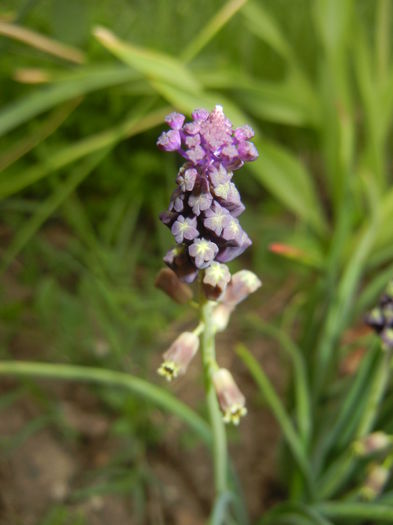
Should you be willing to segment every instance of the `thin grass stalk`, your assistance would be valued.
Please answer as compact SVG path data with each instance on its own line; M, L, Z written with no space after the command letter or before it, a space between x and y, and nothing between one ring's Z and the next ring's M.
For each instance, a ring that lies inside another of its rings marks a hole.
M144 380L125 373L93 367L80 366L76 365L40 363L21 361L0 361L0 375L19 377L34 377L53 380L75 381L99 384L114 387L123 388L163 409L176 416L188 425L206 445L211 446L211 435L208 425L199 415L164 389L156 386Z

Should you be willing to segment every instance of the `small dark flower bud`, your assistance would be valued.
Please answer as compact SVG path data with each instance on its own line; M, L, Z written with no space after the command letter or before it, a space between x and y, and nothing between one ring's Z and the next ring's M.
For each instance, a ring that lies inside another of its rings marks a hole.
M180 245L175 248L169 251L163 259L166 264L172 269L181 280L187 283L192 283L195 279L197 275L197 271L194 266L185 250L184 246Z
M164 361L157 371L159 375L163 376L169 381L186 372L189 364L199 348L199 338L194 332L183 332L172 344L168 350L163 355Z
M214 373L212 378L219 404L223 414L223 419L225 423L233 423L235 426L239 424L241 417L245 416L247 412L245 405L245 398L237 386L230 372L226 369L221 368Z
M190 287L186 284L180 281L176 274L171 269L167 268L162 268L158 274L155 281L155 286L163 291L176 302L180 304L184 304L190 301L193 297L193 293Z
M221 300L224 303L233 306L235 306L257 290L262 284L256 275L252 272L245 270L241 270L233 275L231 281L227 287L225 292Z
M386 350L393 349L393 281L391 281L380 298L378 305L369 312L365 317L365 321L369 326L373 328L380 337L383 346Z
M217 300L224 292L231 278L229 270L227 266L216 262L212 262L212 264L205 271L203 279L203 289L205 294L208 299L213 300Z
M375 307L366 315L365 322L371 327L372 327L377 330L382 329L384 325L384 317L382 311L379 307Z

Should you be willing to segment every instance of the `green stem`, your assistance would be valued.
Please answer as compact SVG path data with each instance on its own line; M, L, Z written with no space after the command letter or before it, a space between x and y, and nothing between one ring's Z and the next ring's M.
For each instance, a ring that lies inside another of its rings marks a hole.
M207 444L211 445L211 437L209 429L204 420L191 409L165 390L144 380L125 373L97 368L73 365L38 363L19 361L0 361L0 375L23 376L86 382L115 386L124 388L177 416L182 420Z
M214 388L212 380L212 375L217 366L215 355L215 350L214 327L212 321L212 311L213 303L208 301L201 304L201 321L204 325L204 329L201 339L201 349L204 372L204 380L206 393L207 405L212 433L213 445L214 477L215 483L216 497L227 491L227 450L226 433L224 424Z

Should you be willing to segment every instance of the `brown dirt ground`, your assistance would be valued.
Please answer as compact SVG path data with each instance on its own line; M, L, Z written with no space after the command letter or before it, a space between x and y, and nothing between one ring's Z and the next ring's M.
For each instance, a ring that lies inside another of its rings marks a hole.
M212 475L209 458L203 446L179 447L178 437L181 426L178 421L159 412L153 412L154 423L165 428L165 437L160 444L147 452L146 460L150 470L155 474L156 482L148 485L146 518L141 523L129 497L110 494L90 497L76 504L70 496L87 473L108 463L118 444L115 437L109 431L111 416L104 411L87 386L41 382L40 386L52 398L56 399L69 427L83 438L76 441L65 440L50 421L40 424L15 445L13 438L31 422L42 419L45 411L39 399L23 396L7 408L2 408L0 414L0 443L14 444L0 459L0 525L40 525L45 514L54 504L62 504L71 509L81 512L89 525L201 525L205 523L211 505ZM234 349L236 342L249 337L235 321L227 333L219 336L217 346L220 364L232 370L241 389L247 397L248 413L230 443L230 453L238 472L251 518L257 518L281 496L276 476L278 429L269 411L261 404L256 387L244 367L235 356ZM282 391L286 375L284 366L274 346L265 341L253 340L248 346L278 389ZM203 396L201 384L199 363L193 363L187 375L169 387L179 398L193 406L199 406ZM23 334L15 335L10 342L13 358L36 359L41 353L36 349L43 343L38 335L27 331ZM2 378L0 385L0 398L16 388L18 381ZM265 319L273 314L276 308L286 302L278 295L269 301L270 311L262 314ZM25 290L13 287L12 294L23 295ZM151 367L155 370L160 358L159 351ZM159 381L152 372L152 381Z

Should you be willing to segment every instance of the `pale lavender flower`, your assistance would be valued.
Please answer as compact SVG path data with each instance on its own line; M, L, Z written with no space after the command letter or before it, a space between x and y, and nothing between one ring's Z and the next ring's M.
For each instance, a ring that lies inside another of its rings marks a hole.
M201 213L201 212L209 209L212 203L213 197L209 192L196 192L191 194L188 200L188 205L192 208L192 212L198 217Z
M170 131L162 133L158 139L157 144L159 148L165 151L175 151L179 149L181 145L181 140L180 133L176 130L170 130Z
M204 213L205 218L203 224L207 229L213 232L218 236L220 236L223 230L227 225L231 218L229 212L218 203L219 202L214 201L212 206Z
M197 177L198 173L196 169L192 168L185 169L181 168L177 177L176 181L180 189L183 193L187 191L188 192L193 190Z
M183 125L185 120L185 116L179 113L175 112L173 112L165 117L165 122L174 130L179 130L181 129Z
M181 215L179 215L175 221L172 226L171 231L175 238L176 242L180 244L185 240L192 240L199 236L199 232L196 228L197 223L196 218L186 218Z
M196 268L201 269L207 268L213 261L218 252L218 248L216 244L212 242L202 238L203 239L197 239L190 245L188 249L189 255L193 258Z

